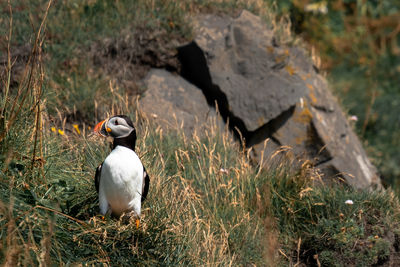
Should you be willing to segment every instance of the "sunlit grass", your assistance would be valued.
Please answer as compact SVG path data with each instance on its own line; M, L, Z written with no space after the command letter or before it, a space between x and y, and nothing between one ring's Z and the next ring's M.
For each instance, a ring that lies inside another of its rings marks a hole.
M3 165L2 201L3 216L0 223L2 231L14 227L7 235L11 241L4 246L4 258L13 257L19 262L26 261L34 266L41 261L42 253L49 253L49 261L56 263L85 263L103 262L126 265L134 263L146 265L153 263L171 265L208 265L253 264L260 265L274 259L266 258L268 247L276 244L266 243L267 235L273 235L252 206L257 185L264 182L265 176L256 176L257 170L249 165L246 158L227 133L210 130L211 135L189 141L177 132L167 134L152 126L145 120L137 121L139 138L137 150L151 176L150 193L143 207L143 215L140 229L136 230L134 224L124 224L114 219L101 220L98 214L98 205L93 180L95 167L103 160L110 147L93 136L66 136L53 133L49 124L45 123L43 139L43 166L36 166L32 171L26 168L29 160L11 159L7 166ZM29 153L29 148L18 152ZM11 166L20 166L21 170L16 169ZM14 153L8 156L16 157Z
M247 153L225 132L217 129L215 123L209 125L206 131L191 138L184 137L180 128L166 132L136 109L136 98L118 86L106 74L94 72L90 65L76 60L92 42L117 35L122 26L133 27L146 21L145 27L167 28L169 33L184 36L191 35L186 16L194 14L200 10L232 11L240 7L247 7L267 18L268 14L262 1L244 1L237 4L231 1L135 1L131 6L124 1L59 1L50 11L45 32L36 33L44 15L38 11L31 19L34 35L32 54L39 55L45 50L53 58L42 56L32 57L19 81L20 88L11 88L8 79L2 80L2 93L1 98L0 159L0 263L8 265L69 265L80 264L139 265L230 266L242 265L273 266L279 263L284 266L301 263L346 266L356 263L371 265L387 261L399 239L399 207L397 198L390 192L362 192L340 185L326 186L320 183L318 173L306 162L299 171L292 170L290 159L279 161L267 171L251 164ZM98 202L93 179L95 169L110 151L110 144L93 136L88 125L93 125L98 117L105 117L112 114L126 114L133 118L138 134L137 151L151 177L150 193L143 205L143 215L140 227L111 218L102 219L98 214ZM31 28L21 22L34 10L44 11L45 7L22 1L21 13L15 12L15 44L29 42ZM78 123L67 121L66 116L80 110L83 120ZM346 204L346 200L353 200L353 205Z

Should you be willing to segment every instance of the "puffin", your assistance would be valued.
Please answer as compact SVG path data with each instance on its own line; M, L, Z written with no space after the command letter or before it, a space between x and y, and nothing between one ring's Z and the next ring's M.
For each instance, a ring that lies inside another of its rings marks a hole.
M115 115L100 122L94 127L94 132L100 136L113 138L112 150L102 163L96 168L95 179L95 187L99 197L99 206L101 215L112 215L118 218L125 214L136 217L136 226L139 227L141 211L141 204L146 199L149 189L150 178L146 170L138 156L135 152L136 137L136 130L130 118L125 115Z

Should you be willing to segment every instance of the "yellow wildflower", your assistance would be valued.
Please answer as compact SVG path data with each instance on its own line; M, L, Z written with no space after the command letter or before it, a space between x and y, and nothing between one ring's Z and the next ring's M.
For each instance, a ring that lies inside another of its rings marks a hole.
M79 136L81 133L79 129L79 126L77 124L73 124L73 127L78 134Z
M51 127L51 131L54 132L56 132L56 128L55 127Z
M64 135L64 131L60 129L58 129L58 132L60 135Z

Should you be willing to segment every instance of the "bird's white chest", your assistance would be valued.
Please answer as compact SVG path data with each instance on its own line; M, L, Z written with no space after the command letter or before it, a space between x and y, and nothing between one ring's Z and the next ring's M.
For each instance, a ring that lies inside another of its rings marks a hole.
M101 172L100 189L103 193L113 213L118 214L129 210L133 210L140 216L140 209L142 189L143 179L143 166L139 158L133 150L118 145L108 156L105 160L102 166Z

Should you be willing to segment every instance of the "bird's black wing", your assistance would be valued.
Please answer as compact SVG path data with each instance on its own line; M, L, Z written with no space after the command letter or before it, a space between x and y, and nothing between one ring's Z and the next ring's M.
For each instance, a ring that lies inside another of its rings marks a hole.
M99 189L100 179L102 164L101 164L96 168L95 179L95 186L97 193L99 193Z
M144 166L143 167L143 180L144 178L142 189L142 193L141 202L143 202L145 200L149 190L150 178Z

